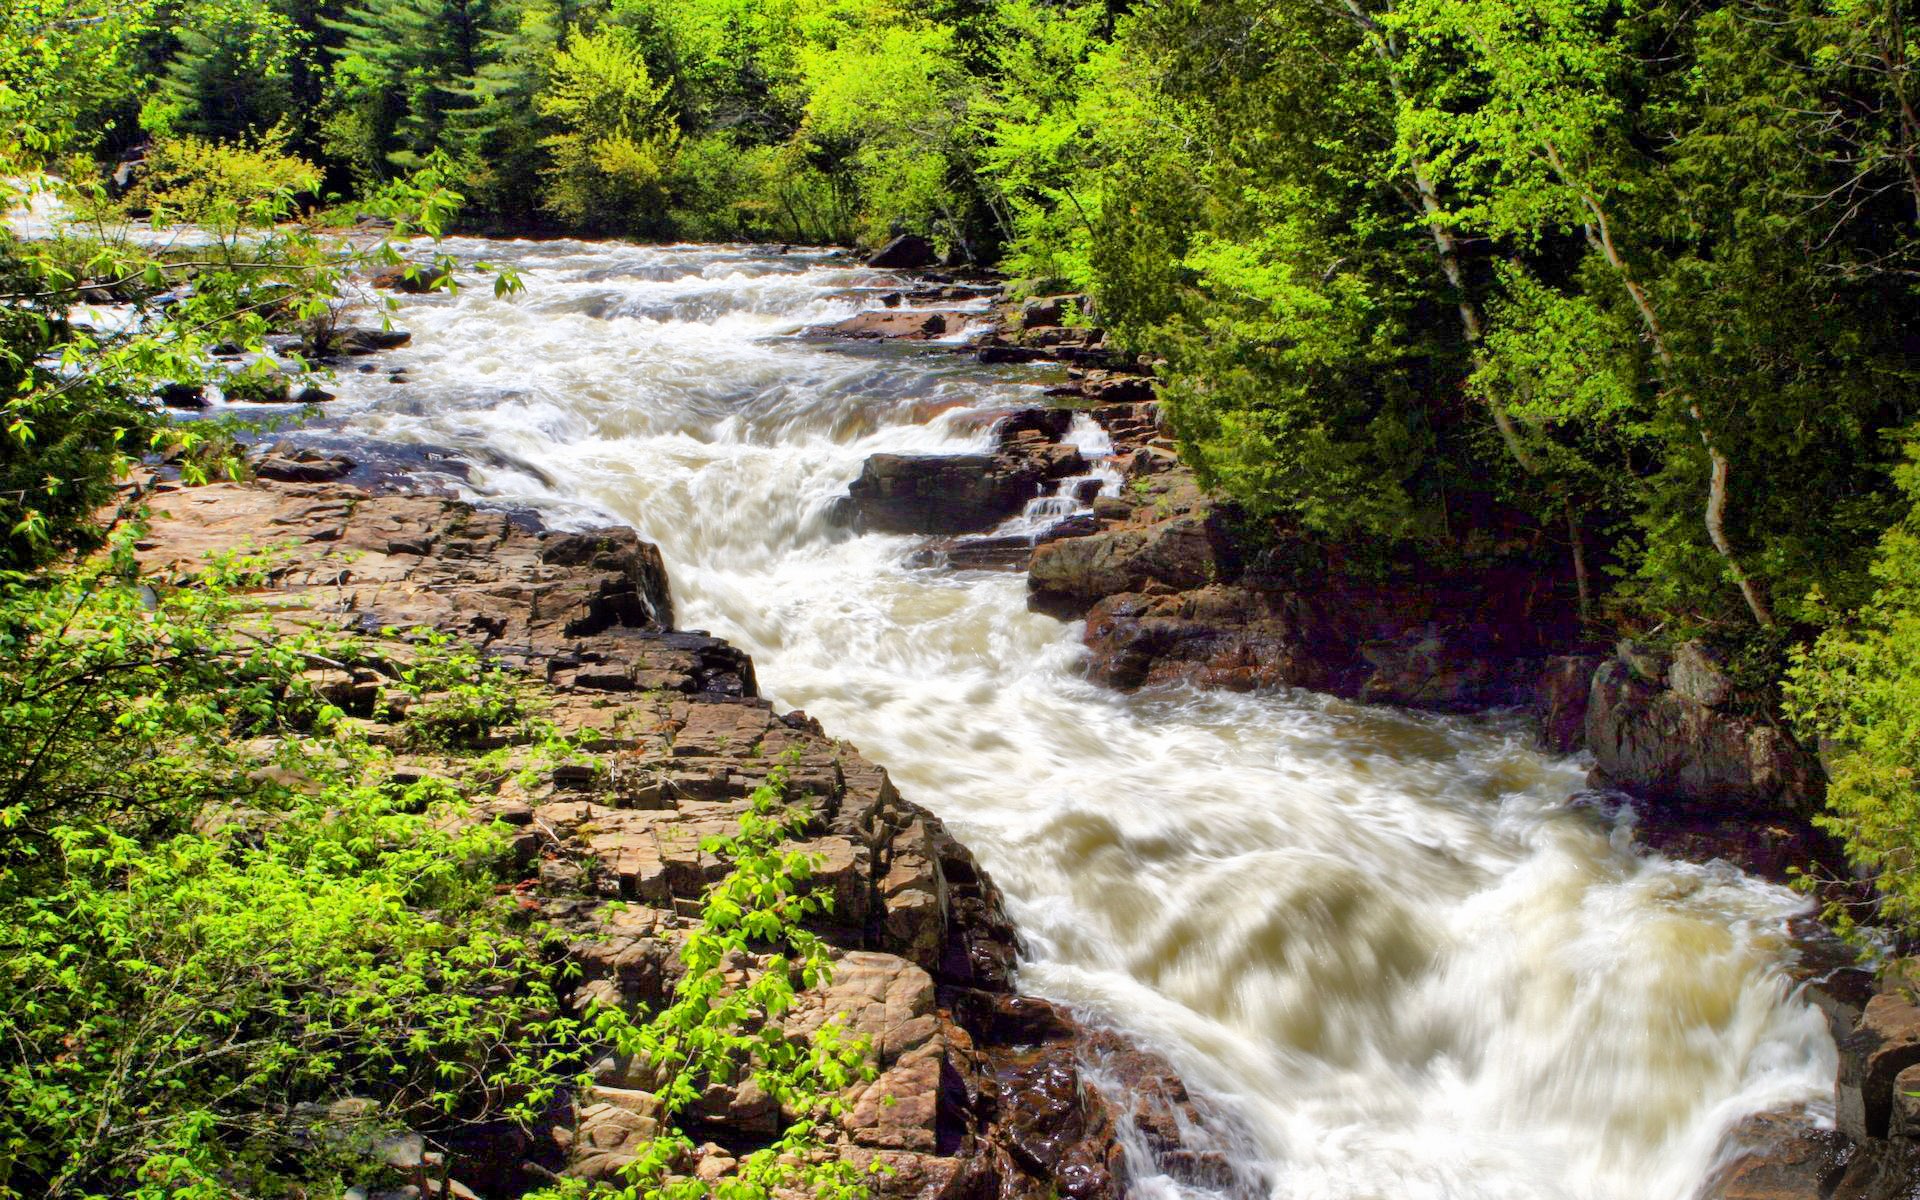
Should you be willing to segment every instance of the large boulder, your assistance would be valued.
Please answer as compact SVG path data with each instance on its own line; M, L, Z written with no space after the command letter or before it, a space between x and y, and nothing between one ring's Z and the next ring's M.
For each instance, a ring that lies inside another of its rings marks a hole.
M1897 1094L1896 1079L1911 1068L1920 1067L1920 1007L1896 993L1880 993L1869 1001L1853 1033L1840 1042L1836 1121L1841 1131L1857 1142L1888 1137L1898 1098L1904 1122L1912 1106Z
M1603 782L1637 793L1701 805L1790 812L1806 809L1820 793L1818 764L1777 727L1760 719L1710 707L1684 694L1648 681L1654 663L1616 658L1594 672L1583 729Z
M1334 691L1349 675L1350 656L1334 648L1331 639L1315 636L1323 624L1312 599L1301 594L1269 592L1234 585L1216 585L1189 591L1149 595L1131 592L1105 597L1087 613L1085 638L1091 652L1089 674L1098 681L1123 690L1178 681L1236 692L1280 686L1302 686Z
M397 329L349 326L335 329L312 347L319 355L336 355L361 356L401 347L411 343L411 333Z
M1007 460L1004 456L979 454L932 456L885 454L869 457L859 477L849 488L854 523L860 529L895 533L956 534L987 529L1020 512L1028 501L1042 494L1044 484L1085 470L1076 453L1071 463L1063 457L1051 461Z
M836 519L864 531L952 535L985 531L1016 514L1056 482L1087 472L1089 466L1075 447L1061 443L1073 416L1064 410L1034 409L1015 411L996 425L994 450L990 454L924 455L881 454L870 457L836 513Z
M451 280L450 274L432 262L417 262L391 266L374 274L369 281L373 287L417 295L447 288Z
M938 260L938 254L932 242L918 235L906 234L895 238L868 259L868 266L876 268L908 270L915 270L934 265Z
M253 472L258 478L287 482L326 482L343 478L352 472L357 463L346 455L330 454L309 448L298 448L282 443L273 447L251 465Z
M1059 326L1071 312L1086 313L1090 307L1088 298L1083 294L1071 294L1030 299L1022 306L1021 315L1022 329L1031 329Z
M1164 590L1182 591L1206 586L1220 575L1207 518L1200 514L1190 514L1147 526L1125 526L1086 537L1052 543L1036 550L1030 567L1029 588L1043 601L1089 601L1122 593L1140 592L1153 583Z
M1837 1131L1822 1129L1807 1116L1769 1113L1748 1118L1729 1132L1722 1145L1722 1163L1698 1193L1698 1200L1828 1200L1856 1152Z

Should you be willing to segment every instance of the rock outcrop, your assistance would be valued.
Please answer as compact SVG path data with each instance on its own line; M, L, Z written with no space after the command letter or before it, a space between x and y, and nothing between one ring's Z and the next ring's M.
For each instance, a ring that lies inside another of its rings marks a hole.
M886 339L912 341L925 341L946 336L964 328L964 315L948 312L920 310L887 310L860 313L835 323L809 331L812 336L860 339Z
M1556 596L1540 596L1519 572L1467 580L1435 575L1381 579L1345 574L1320 561L1303 546L1277 545L1248 560L1230 514L1209 501L1157 436L1155 423L1135 405L1102 406L1093 413L1115 436L1129 481L1120 498L1097 501L1100 531L1036 548L1028 576L1033 606L1064 616L1085 616L1093 676L1122 689L1179 681L1237 690L1296 685L1365 700L1445 710L1465 710L1518 703L1528 698L1541 661L1568 620Z
M1851 1023L1836 1029L1840 1054L1835 1129L1803 1113L1769 1113L1750 1118L1730 1133L1723 1145L1720 1166L1699 1194L1699 1200L1907 1200L1920 1192L1920 1009L1901 980L1886 980ZM1825 1008L1834 996L1817 983L1812 994Z
M924 237L912 234L905 234L896 237L868 258L867 265L875 268L909 270L915 270L934 265L938 260L937 250L931 241Z
M877 532L951 535L987 530L1021 511L1029 501L1046 493L1050 485L1087 471L1088 465L1077 449L1062 442L1072 416L1063 410L1022 410L1004 417L995 428L995 445L991 453L954 455L875 455L869 458L836 515L842 523Z
M1154 1172L1239 1195L1263 1192L1218 1150L1233 1139L1231 1122L1190 1095L1164 1060L1010 987L1017 943L993 883L936 817L901 797L886 774L800 713L780 714L757 695L751 662L721 640L672 627L672 602L659 553L625 528L564 534L432 496L370 494L337 484L160 486L141 559L162 583L196 574L210 551L276 546L271 608L278 622L380 629L433 626L527 672L547 720L592 749L591 761L550 762L508 738L482 782L477 814L512 830L519 902L562 933L580 973L570 1004L658 1005L683 969L677 954L706 888L726 867L701 848L702 838L730 832L775 763L790 763L790 795L808 816L800 848L818 857L817 881L835 900L823 934L836 949L832 983L808 993L783 1022L796 1035L835 1012L870 1042L878 1077L852 1087L831 1138L840 1154L889 1167L871 1186L879 1196L1082 1198L1122 1196L1142 1165L1122 1144L1144 1148ZM489 1198L514 1195L556 1173L607 1180L660 1128L645 1067L610 1055L593 1067L594 1082L538 1129L420 1130L454 1180ZM747 1084L712 1087L695 1115L699 1154L678 1169L719 1181L775 1126L776 1105ZM375 739L384 739L381 669L316 669L316 682ZM460 764L425 752L400 756L400 771L457 772ZM732 965L742 978L759 968L749 955Z
M1821 792L1819 764L1774 723L1737 711L1732 682L1709 648L1698 642L1685 643L1670 655L1628 642L1594 670L1584 716L1584 745L1593 753L1602 780L1636 794L1661 796L1684 804L1738 809L1743 813L1809 811Z

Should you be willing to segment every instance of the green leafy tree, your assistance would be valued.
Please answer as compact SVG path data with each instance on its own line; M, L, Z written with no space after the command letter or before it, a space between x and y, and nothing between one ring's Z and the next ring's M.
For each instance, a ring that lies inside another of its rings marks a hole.
M660 233L667 203L665 184L678 143L678 129L662 106L668 88L654 82L638 48L623 30L611 26L589 35L575 32L553 58L547 88L536 98L536 107L561 130L544 141L554 161L547 175L546 206L574 224Z

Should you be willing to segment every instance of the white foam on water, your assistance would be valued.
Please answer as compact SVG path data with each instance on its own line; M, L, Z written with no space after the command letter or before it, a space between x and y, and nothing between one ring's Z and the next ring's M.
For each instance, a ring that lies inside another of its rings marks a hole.
M504 301L484 287L408 300L397 320L414 338L373 373L343 375L336 415L376 438L491 450L528 468L476 467L475 495L537 506L562 525L626 520L666 554L682 626L710 628L753 654L763 688L782 707L802 707L890 769L904 792L945 817L997 880L1028 943L1022 986L1105 1017L1168 1053L1194 1088L1239 1112L1252 1139L1232 1152L1283 1198L1340 1200L1689 1200L1725 1130L1749 1112L1825 1101L1835 1061L1824 1023L1783 974L1794 895L1733 872L1635 855L1566 799L1583 784L1578 764L1536 753L1518 721L1430 716L1359 706L1311 694L1112 693L1085 680L1077 626L1028 612L1019 575L915 569L912 538L850 535L826 517L870 453L978 451L990 445L981 413L1040 400L1038 372L985 368L943 350L835 346L793 335L871 305L893 279L826 256L687 247L455 240L452 253L515 265L528 290ZM1142 1195L1175 1195L1170 1179L1147 1177ZM1098 430L1076 429L1089 452L1105 452Z

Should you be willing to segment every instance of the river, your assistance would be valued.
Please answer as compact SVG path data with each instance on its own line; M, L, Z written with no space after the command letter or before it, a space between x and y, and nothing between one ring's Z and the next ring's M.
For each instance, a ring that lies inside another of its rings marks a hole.
M1356 705L1309 693L1230 695L1174 690L1120 696L1083 679L1077 627L1026 610L1024 576L913 566L914 538L851 535L826 517L870 453L984 449L980 412L1038 400L1041 368L988 368L938 349L824 343L796 333L871 306L897 279L824 256L714 247L452 241L449 252L517 267L527 290L502 300L480 279L457 295L405 298L396 319L413 344L341 373L340 399L308 440L372 439L455 448L478 464L465 488L479 499L534 506L561 526L626 521L663 549L682 625L719 633L753 654L763 690L781 708L803 708L892 772L902 791L944 817L998 881L1027 943L1021 986L1115 1022L1171 1056L1193 1086L1240 1113L1275 1197L1308 1200L1689 1200L1728 1126L1752 1111L1828 1098L1835 1054L1824 1025L1783 974L1795 896L1732 871L1636 855L1625 830L1567 799L1584 784L1579 764L1536 753L1519 718L1454 719Z

